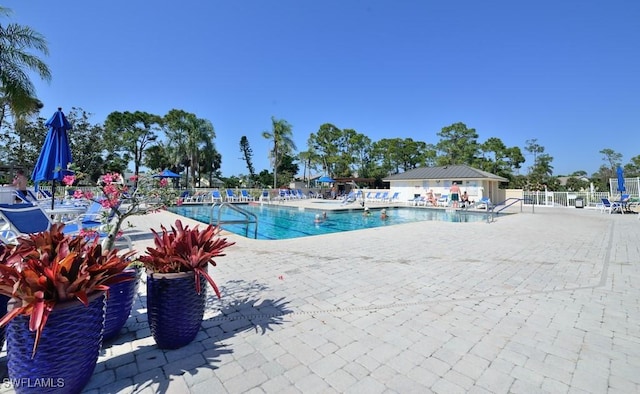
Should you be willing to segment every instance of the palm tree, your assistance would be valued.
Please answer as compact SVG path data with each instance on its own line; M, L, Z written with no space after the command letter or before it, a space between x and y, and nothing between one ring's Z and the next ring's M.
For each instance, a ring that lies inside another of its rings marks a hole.
M167 128L167 135L171 144L177 147L175 154L179 157L183 157L183 163L187 168L187 181L189 178L189 168L192 169L191 179L192 187L196 187L196 181L197 177L196 170L200 161L200 151L205 147L211 145L211 141L215 138L215 132L212 124L209 120L197 118L195 114L180 110L172 109L165 117Z
M274 188L277 188L277 169L282 162L282 158L286 155L290 155L293 151L297 149L292 138L292 126L285 120L277 120L272 115L272 130L263 132L262 136L266 139L273 141L273 148L270 152L270 156L274 171Z
M39 57L29 52L30 48L48 56L48 46L43 36L29 27L11 23L5 26L0 23L0 129L6 113L6 109L16 116L32 113L41 107L41 103L36 99L35 88L29 76L29 71L36 72L44 80L48 81L52 78L49 68ZM0 7L0 16L9 16L10 10L6 8Z

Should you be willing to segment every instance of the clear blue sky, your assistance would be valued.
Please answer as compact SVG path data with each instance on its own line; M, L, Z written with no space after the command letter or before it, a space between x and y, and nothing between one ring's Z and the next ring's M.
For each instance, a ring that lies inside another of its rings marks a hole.
M248 173L238 148L241 136L246 135L253 150L255 170L270 168L267 157L269 146L260 133L271 129L271 116L290 122L299 151L306 149L307 137L324 123L353 129L375 140L397 137L437 143L437 131L459 121L479 132L479 143L496 136L508 146L518 146L524 151L525 141L535 138L553 158L554 175L564 175L580 169L592 174L604 163L599 151L606 147L623 154L623 165L640 153L640 0L443 1L415 0L358 1L350 0L135 1L127 0L93 1L68 0L50 4L39 1L5 0L2 5L13 10L11 21L33 27L47 38L51 55L45 59L54 74L50 84L36 80L37 95L46 104L41 115L47 119L59 105L68 111L73 105L94 114L90 121L100 124L111 111L143 111L163 115L173 108L186 110L214 123L224 176ZM528 156L522 174L534 158Z

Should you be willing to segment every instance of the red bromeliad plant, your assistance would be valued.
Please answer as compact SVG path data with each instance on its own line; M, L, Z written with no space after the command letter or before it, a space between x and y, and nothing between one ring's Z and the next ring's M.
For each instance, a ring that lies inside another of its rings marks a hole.
M91 293L108 290L109 286L124 280L117 277L130 263L133 251L119 255L117 249L107 251L103 253L103 249L97 239L93 240L62 234L63 225L58 223L53 225L49 231L32 234L18 238L16 245L0 245L0 293L18 300L20 302L0 320L1 327L20 314L30 316L29 329L36 332L32 357L35 353L49 315L58 303L76 299L88 306L88 297Z
M218 237L221 228L211 225L201 230L197 225L193 228L183 225L180 220L176 220L174 227L169 231L162 225L160 234L153 229L155 247L148 247L145 255L139 257L138 260L149 270L155 273L165 273L194 272L196 292L200 294L200 274L204 276L213 288L217 296L221 296L217 286L207 271L207 265L216 266L215 257L225 256L224 249L235 244L235 242L228 242L226 238Z

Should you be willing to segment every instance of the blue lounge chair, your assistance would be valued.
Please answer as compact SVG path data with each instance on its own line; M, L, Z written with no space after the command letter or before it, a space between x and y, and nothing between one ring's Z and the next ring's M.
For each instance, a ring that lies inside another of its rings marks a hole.
M229 202L235 202L239 201L239 197L230 189L226 189L226 201Z
M262 202L271 202L270 195L269 191L265 189L266 190L263 190L260 196L259 201Z
M211 193L212 202L222 202L223 200L219 190L213 190Z
M16 238L22 235L36 233L46 231L50 228L52 223L48 215L44 212L40 206L28 203L26 204L0 204L0 218L4 220L5 224L0 231L0 241L7 243L14 242ZM107 235L99 226L91 227L87 222L85 227L76 220L65 222L63 230L64 234L79 235L81 229L86 229L95 230L101 239ZM121 236L126 240L128 248L132 250L132 241L128 235Z
M241 200L244 201L254 201L255 199L254 197L250 195L248 191L246 189L242 189L241 192Z
M602 205L601 210L601 212L607 212L607 210L610 214L616 212L622 212L623 214L623 207L621 203L616 202L612 202L607 198L601 198Z

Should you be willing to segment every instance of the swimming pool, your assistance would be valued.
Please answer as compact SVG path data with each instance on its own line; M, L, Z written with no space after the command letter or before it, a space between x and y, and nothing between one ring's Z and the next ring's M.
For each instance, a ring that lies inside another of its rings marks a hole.
M306 209L268 205L243 204L238 206L258 216L257 239L269 240L286 239L349 231L421 221L472 222L486 221L486 215L478 212L466 212L438 209L401 207L395 208L387 208L388 219L384 220L380 218L380 209L372 209L370 216L364 216L362 210L326 211L313 209ZM208 224L212 213L211 205L169 207L171 212ZM234 233L253 238L255 226L249 223L248 232L246 224L223 224L221 228ZM221 216L221 220L239 220L241 216L230 209L224 209ZM316 223L316 215L327 212L327 219ZM214 214L214 221L218 216L217 208Z

